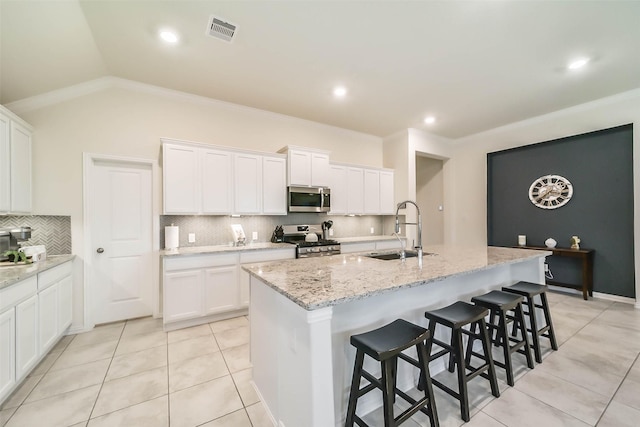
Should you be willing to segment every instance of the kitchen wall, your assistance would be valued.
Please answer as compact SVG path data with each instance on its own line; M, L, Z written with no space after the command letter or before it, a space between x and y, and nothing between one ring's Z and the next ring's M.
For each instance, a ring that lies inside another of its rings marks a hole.
M16 113L35 128L33 139L33 213L40 215L60 215L71 216L72 252L78 256L74 278L74 330L83 326L83 284L84 228L82 191L83 185L83 153L97 153L106 155L134 157L159 161L161 151L160 138L167 137L269 152L275 152L288 144L330 150L332 160L350 163L355 159L364 166L382 167L381 138L294 118L117 79L102 79L96 83L92 82L55 93L36 100L28 100L13 106ZM156 217L161 215L162 197L161 163L158 164L154 178L153 206ZM160 247L159 229L155 244Z
M24 243L24 246L44 245L47 251L47 255L55 255L68 254L72 253L71 236L71 218L67 216L27 215L10 215L8 216L0 216L0 228L11 227L29 226L32 228L31 239Z
M191 216L171 215L164 215L160 217L160 245L164 248L164 227L173 224L180 227L179 242L180 247L219 245L229 244L233 241L230 224L241 224L245 233L248 243L252 238L252 232L257 231L258 236L257 242L269 242L276 225L303 224L317 225L328 220L333 221L334 238L362 236L371 235L371 227L376 235L389 235L394 232L395 216L359 216L355 217L343 216L333 216L325 214L305 213L292 213L285 216L246 216L240 217L195 215ZM196 243L188 243L188 233L196 233Z

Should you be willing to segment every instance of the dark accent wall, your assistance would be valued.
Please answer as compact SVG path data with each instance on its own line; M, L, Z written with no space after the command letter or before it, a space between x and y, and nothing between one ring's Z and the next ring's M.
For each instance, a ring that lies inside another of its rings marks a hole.
M577 234L581 240L581 248L595 249L594 276L594 291L627 297L635 298L633 223L633 128L631 124L618 127L488 154L487 159L488 244L498 246L516 246L518 234L527 235L527 245L543 246L546 239L552 236L558 243L558 247L570 247L570 237ZM563 207L551 210L538 208L529 200L528 191L534 179L549 174L565 176L574 186L573 198ZM579 260L556 257L548 257L549 266L557 281L580 284L581 274Z

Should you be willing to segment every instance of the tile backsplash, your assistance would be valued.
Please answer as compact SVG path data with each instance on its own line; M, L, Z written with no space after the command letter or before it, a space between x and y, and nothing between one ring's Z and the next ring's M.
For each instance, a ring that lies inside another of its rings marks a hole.
M305 213L292 213L285 216L246 216L240 217L195 215L191 216L173 215L160 215L160 246L164 249L164 227L173 224L179 227L179 247L218 245L228 244L232 241L231 224L241 224L247 237L247 241L251 241L253 232L258 232L257 242L266 242L270 241L272 233L277 225L301 224L320 224L328 219L333 221L334 238L364 236L371 235L371 228L373 227L375 235L390 234L394 231L394 216L329 216L325 214ZM195 243L188 243L188 233L195 233Z
M30 226L32 229L32 237L24 244L29 246L36 245L44 245L47 251L47 255L71 254L71 218L70 216L18 215L10 215L8 216L0 216L0 228L11 227Z

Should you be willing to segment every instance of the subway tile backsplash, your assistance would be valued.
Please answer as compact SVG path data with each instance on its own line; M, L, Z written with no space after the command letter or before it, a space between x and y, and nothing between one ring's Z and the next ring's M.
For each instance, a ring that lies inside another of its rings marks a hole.
M72 250L71 241L71 216L65 216L25 215L10 215L8 216L0 216L0 228L9 227L31 226L32 230L32 237L24 244L25 246L40 245L45 245L48 255L53 255L70 254Z
M252 238L252 232L258 232L257 242L266 242L270 241L272 233L277 225L301 224L320 224L328 219L333 221L334 238L346 237L369 236L373 227L375 235L390 235L394 230L394 216L332 216L324 214L306 213L292 213L285 216L246 216L240 217L195 215L191 216L173 215L160 215L160 245L164 249L164 227L173 224L179 227L179 247L202 246L229 244L233 241L230 224L242 224L248 243ZM195 233L195 243L189 243L188 239L189 233Z

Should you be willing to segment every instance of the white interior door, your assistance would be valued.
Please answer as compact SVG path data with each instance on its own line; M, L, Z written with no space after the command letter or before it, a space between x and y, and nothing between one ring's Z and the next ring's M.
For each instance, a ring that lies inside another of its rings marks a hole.
M152 167L148 164L94 159L87 174L90 203L86 220L90 227L92 257L89 278L90 293L93 297L92 323L98 324L151 315L153 311L152 295L153 273L152 250Z

